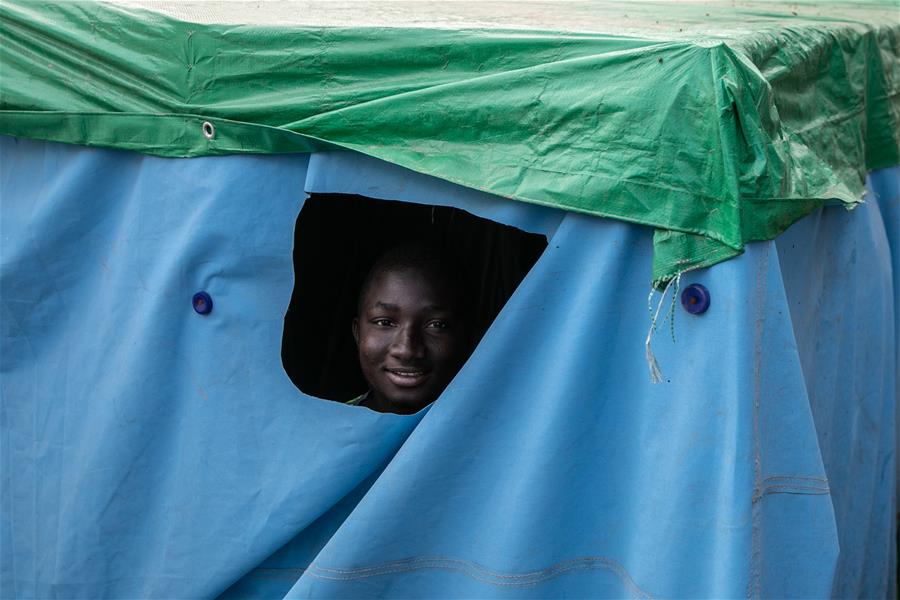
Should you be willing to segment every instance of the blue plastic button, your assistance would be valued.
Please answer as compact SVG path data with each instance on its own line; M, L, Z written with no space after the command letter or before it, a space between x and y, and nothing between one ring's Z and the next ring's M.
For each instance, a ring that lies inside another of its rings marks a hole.
M194 309L199 315L208 315L213 309L213 301L210 295L206 291L201 291L194 294L192 301L192 305Z
M701 314L707 311L710 305L710 293L702 284L691 284L682 291L681 298L681 302L684 309L688 312L696 315Z

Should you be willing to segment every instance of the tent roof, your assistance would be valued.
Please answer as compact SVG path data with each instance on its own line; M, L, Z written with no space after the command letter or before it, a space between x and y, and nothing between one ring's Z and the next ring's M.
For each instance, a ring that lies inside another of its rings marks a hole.
M298 152L338 146L361 152L410 169L507 198L648 225L656 229L653 281L659 286L680 272L711 265L741 253L745 242L772 238L801 216L834 199L852 204L861 199L865 170L900 164L900 24L895 3L656 2L614 3L394 2L390 3L272 2L10 2L1 4L3 78L0 89L0 134L119 148L166 156Z
M898 17L896 2L835 3L714 0L710 1L659 0L605 1L545 1L395 0L391 1L275 0L111 0L122 7L152 10L183 21L207 24L230 24L272 27L384 27L402 28L521 30L627 35L671 40L680 39L734 38L756 32L762 27L833 26L842 24L887 22Z

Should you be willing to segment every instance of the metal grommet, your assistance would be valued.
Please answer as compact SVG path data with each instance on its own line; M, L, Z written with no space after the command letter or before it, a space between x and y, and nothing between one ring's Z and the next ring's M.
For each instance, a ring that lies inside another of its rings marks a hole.
M204 291L195 293L192 299L192 305L194 310L201 315L207 315L213 310L213 301L210 295Z
M202 125L202 130L203 134L206 138L210 140L214 138L215 134L215 128L213 124L208 121L204 121Z
M710 305L710 294L705 286L698 284L692 284L683 290L681 297L681 303L684 309L688 312L696 315L701 314L707 311Z

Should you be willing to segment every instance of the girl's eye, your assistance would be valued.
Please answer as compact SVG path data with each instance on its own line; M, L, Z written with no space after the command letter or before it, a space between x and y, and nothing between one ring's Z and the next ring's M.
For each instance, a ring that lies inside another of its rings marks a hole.
M389 327L393 324L392 323L389 319L382 318L380 319L376 319L372 321L374 325L381 327Z
M431 328L440 329L445 329L449 327L448 323L444 321L440 320L435 320L428 323L427 327Z

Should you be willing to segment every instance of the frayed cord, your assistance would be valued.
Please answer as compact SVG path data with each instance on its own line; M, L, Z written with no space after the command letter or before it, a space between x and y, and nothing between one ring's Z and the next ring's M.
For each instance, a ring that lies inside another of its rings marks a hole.
M672 335L674 340L674 308L681 277L682 273L677 273L668 283L662 293L655 312L653 314L652 301L655 290L652 286L648 299L648 308L653 315L651 319L650 327L645 342L645 350L646 358L650 372L651 383L655 384L662 382L662 374L657 360L652 350L651 343L653 334L656 330L659 315L666 296L670 288L674 285L672 309L670 312Z

